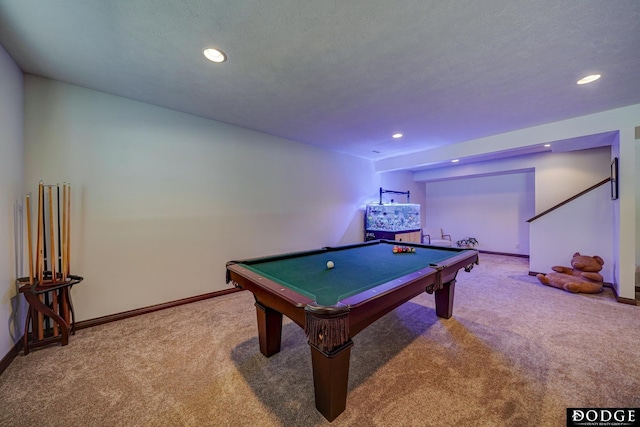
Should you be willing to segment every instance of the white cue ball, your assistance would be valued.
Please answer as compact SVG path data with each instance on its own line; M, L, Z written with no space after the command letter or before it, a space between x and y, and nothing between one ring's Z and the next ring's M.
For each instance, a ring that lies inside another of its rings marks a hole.
M327 264L326 263L328 269L330 269L334 268L334 262L332 261L328 261Z

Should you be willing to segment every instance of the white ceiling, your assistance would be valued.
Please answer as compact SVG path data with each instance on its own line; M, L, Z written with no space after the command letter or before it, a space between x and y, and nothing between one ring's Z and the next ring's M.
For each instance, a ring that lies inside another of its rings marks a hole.
M640 103L640 0L393 0L260 0L130 0L90 1L0 0L0 43L24 72L106 92L306 143L374 160ZM206 47L219 47L229 56L225 64L213 64L201 54ZM593 73L603 74L602 79L588 86L575 85L579 77ZM406 135L400 142L390 137L397 131Z

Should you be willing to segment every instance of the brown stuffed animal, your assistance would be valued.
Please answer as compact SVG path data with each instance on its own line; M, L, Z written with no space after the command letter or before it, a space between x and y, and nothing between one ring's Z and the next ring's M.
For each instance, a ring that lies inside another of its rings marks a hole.
M546 274L539 274L536 276L541 283L571 292L576 293L580 292L585 293L598 293L602 291L603 283L603 276L598 273L602 268L604 261L600 256L585 256L577 252L572 256L571 265L573 268L561 266L556 266L552 267L553 272Z

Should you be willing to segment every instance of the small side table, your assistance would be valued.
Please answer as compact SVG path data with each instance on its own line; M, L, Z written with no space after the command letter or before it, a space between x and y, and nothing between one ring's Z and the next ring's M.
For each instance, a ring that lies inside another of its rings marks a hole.
M24 354L28 355L30 347L34 348L58 342L63 346L68 345L69 334L75 334L75 315L70 294L71 287L83 281L83 277L69 274L64 281L60 276L55 280L51 280L51 273L45 272L44 280L41 284L36 280L32 285L28 277L16 279L19 291L24 294L25 298L29 305L29 309L25 322L23 341ZM45 327L44 320L45 316L51 319L53 326ZM47 293L51 302L46 303L44 297ZM29 330L31 325L31 333Z

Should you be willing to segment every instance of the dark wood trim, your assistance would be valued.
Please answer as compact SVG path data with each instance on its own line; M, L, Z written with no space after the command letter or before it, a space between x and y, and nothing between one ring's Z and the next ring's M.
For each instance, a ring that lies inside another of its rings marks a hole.
M617 302L624 304L632 305L636 306L640 305L637 300L619 297L616 295ZM614 293L615 295L615 291L614 289Z
M23 347L22 341L23 341L21 336L20 338L15 344L3 358L0 362L0 376L2 374L19 354Z
M625 298L619 296L615 287L611 286L610 286L616 298L617 302L630 305L634 305L638 306L639 305L637 300L633 299Z
M555 210L564 205L591 191L611 181L611 177L608 177L600 182L585 190L548 209L541 213L525 221L529 223L549 213L554 210Z
M516 254L503 252L491 251L483 250L479 250L480 253L498 255L509 256L514 257L525 258L529 258L531 257L527 254Z
M75 327L76 330L92 327L145 314L200 301L229 294L244 290L237 287L223 290L191 297L150 306L113 314L97 318L76 322Z

